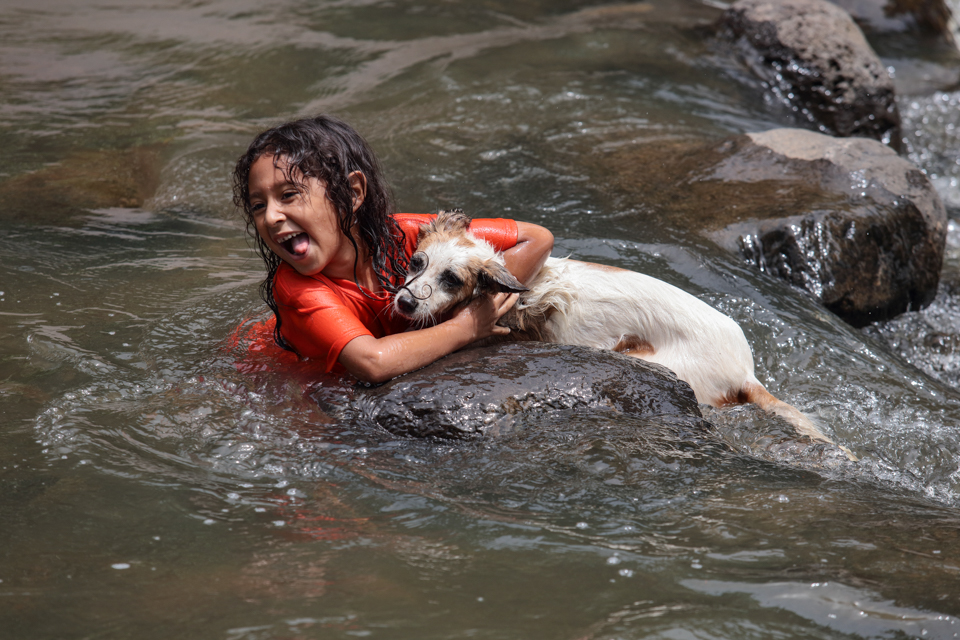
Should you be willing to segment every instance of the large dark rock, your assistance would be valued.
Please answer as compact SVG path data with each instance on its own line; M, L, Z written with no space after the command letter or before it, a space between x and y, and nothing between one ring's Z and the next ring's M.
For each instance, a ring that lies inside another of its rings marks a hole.
M736 252L760 269L807 290L846 321L858 327L927 305L935 297L943 255L947 221L944 206L926 176L914 165L877 141L860 138L840 139L800 129L779 129L761 133L744 135L709 144L686 141L668 141L619 150L603 159L609 168L614 166L623 185L642 195L647 207L644 225L653 221L668 228L699 231L730 251Z
M824 0L738 0L724 12L718 23L718 33L733 43L745 63L776 95L823 132L845 137L858 136L877 139L900 151L902 144L899 113L897 108L893 81L855 23L844 10Z
M332 394L317 399L325 409L344 420L375 425L400 436L458 438L481 434L492 435L547 422L559 415L582 411L649 420L653 428L662 430L665 424L688 433L702 435L708 429L691 388L665 368L617 353L576 346L528 342L503 344L459 351L424 368L374 388L358 389L344 406L330 406L330 401L343 402L342 397Z

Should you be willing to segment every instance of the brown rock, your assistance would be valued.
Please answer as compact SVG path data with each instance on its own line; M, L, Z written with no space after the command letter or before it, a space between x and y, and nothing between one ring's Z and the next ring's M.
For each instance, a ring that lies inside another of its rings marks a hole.
M800 129L779 129L762 133L739 136L712 144L673 141L625 150L607 159L617 164L622 180L644 197L650 215L665 227L698 231L763 270L809 291L848 323L859 326L928 305L936 294L945 241L946 215L942 202L923 172L879 142L861 138L840 139Z

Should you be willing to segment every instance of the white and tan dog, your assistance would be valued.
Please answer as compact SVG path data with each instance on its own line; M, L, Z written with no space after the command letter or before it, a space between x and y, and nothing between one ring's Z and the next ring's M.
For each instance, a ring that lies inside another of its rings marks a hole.
M505 268L502 257L490 245L467 232L469 218L458 210L440 212L436 220L421 227L417 251L411 258L406 281L393 302L396 311L422 327L434 323L459 304L491 291L520 292L518 302L499 322L512 330L505 340L534 340L608 349L666 366L691 386L699 402L718 407L751 402L790 421L802 435L832 443L802 412L772 396L755 377L752 352L738 323L693 296L660 280L632 271L566 259L549 258L527 289Z

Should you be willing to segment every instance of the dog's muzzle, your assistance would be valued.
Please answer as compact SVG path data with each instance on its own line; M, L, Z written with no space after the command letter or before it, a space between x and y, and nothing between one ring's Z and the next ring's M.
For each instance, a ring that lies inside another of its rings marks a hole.
M418 302L410 291L405 288L396 296L395 304L398 311L403 315L408 317L413 315L418 305Z
M395 305L399 312L408 317L412 316L416 310L420 301L425 300L431 297L434 289L428 284L423 286L421 290L424 295L420 296L415 295L410 287L413 283L425 273L429 263L429 256L422 252L418 252L410 259L419 258L421 265L415 274L411 278L409 272L407 279L396 296Z

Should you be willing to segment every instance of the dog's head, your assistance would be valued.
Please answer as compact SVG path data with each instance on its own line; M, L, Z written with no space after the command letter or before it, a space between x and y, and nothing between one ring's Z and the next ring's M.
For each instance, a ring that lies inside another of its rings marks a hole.
M460 209L450 211L441 211L435 220L422 226L419 233L417 250L411 257L405 283L396 296L393 305L398 313L423 327L440 320L457 305L489 292L520 292L528 290L505 268L501 256L486 242L477 239L467 230L470 220Z

